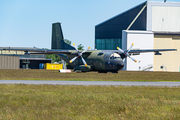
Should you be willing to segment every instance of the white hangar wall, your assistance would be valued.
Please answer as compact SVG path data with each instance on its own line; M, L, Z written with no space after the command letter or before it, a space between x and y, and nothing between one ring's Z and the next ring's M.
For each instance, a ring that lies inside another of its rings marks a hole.
M163 2L161 1L157 2L151 1L147 1L147 20L146 24L147 24L146 30L149 31L164 31L179 32L180 30L180 2Z
M129 48L133 42L134 44L134 45L132 49L153 49L154 43L154 36L153 32L147 31L137 31L127 30L123 30L122 33L122 49L124 50L129 49ZM130 56L137 60L137 63L134 62L129 58L128 57L125 61L125 66L123 70L136 71L148 69L147 70L153 71L153 59L154 53L142 53L139 55L134 55Z
M176 7L160 6L153 6L152 9L152 31L180 31L180 7Z

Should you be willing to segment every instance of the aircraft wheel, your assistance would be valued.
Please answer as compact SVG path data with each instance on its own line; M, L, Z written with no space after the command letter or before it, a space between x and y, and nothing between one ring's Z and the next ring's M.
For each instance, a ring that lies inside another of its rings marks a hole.
M111 73L118 73L118 71L114 71Z
M107 71L98 71L98 73L107 73Z
M83 70L77 70L74 72L79 73L83 72L81 71Z

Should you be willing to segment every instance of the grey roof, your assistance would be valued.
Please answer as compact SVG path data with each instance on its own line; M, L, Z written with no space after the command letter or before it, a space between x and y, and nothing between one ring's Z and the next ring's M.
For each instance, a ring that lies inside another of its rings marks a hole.
M15 49L31 49L31 50L35 49L39 49L41 48L33 47L0 47L0 49L4 49L2 48L6 49L10 49L8 48Z
M179 7L180 6L180 2L170 2L166 1L168 2L158 1L147 1L147 4L151 5L160 6L170 6Z
M154 35L173 35L180 36L180 32L172 32L160 31L153 31Z

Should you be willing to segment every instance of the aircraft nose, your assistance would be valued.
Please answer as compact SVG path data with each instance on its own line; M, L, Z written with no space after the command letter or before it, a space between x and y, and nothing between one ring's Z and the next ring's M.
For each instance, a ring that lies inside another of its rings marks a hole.
M117 61L117 67L119 70L123 69L124 65L122 61Z

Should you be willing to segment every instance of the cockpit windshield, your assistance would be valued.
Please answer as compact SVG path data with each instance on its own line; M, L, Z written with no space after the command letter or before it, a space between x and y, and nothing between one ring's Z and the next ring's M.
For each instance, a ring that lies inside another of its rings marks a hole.
M121 59L120 55L116 53L114 53L110 55L110 59Z

